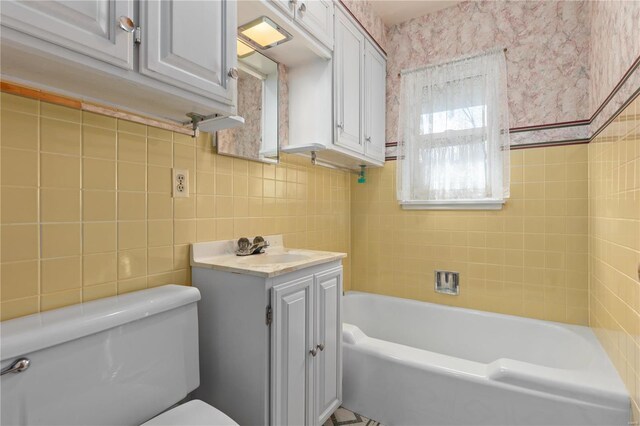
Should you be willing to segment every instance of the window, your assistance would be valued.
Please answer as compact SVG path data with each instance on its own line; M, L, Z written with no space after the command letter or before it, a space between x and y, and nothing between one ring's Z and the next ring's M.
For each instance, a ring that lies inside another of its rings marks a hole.
M500 50L452 62L403 73L401 79L400 139L398 161L397 196L404 208L452 208L491 209L500 208L509 194L509 151L508 110L506 94L506 64L504 52Z

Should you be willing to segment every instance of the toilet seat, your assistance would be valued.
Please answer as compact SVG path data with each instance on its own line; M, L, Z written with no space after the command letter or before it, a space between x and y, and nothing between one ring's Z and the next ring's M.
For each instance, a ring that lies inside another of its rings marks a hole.
M142 424L141 426L237 426L239 425L222 412L200 400L193 400L167 411Z

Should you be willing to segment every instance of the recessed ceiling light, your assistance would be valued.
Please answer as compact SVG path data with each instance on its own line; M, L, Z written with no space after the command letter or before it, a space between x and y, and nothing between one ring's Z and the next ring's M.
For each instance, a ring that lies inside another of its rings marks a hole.
M238 30L238 37L245 43L257 49L265 50L283 43L291 39L291 35L277 24L265 16L261 17L239 27Z

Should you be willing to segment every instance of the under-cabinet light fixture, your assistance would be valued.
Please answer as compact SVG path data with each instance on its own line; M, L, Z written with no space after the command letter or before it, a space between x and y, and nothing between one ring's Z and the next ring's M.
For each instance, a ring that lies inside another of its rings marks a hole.
M265 50L286 42L292 38L292 35L266 16L262 16L250 22L238 27L238 37L243 42L256 49Z
M243 58L247 57L256 52L255 50L244 42L239 39L237 39L237 55L239 58Z

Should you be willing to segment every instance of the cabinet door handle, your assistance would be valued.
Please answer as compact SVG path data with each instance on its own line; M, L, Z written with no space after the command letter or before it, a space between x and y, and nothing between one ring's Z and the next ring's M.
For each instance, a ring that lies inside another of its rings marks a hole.
M238 72L237 68L233 67L235 68L230 68L228 72L228 76L233 79L237 79L238 77Z
M370 137L366 137L365 140L370 143L371 141L371 137L369 136Z
M126 16L120 16L118 20L118 24L120 28L124 31L128 33L133 33L135 30L135 26L136 28L135 22L130 18Z
M336 124L336 127L340 129L343 129L343 123L340 123Z
M325 347L324 343L317 345L317 349L320 349L318 350L323 351Z
M298 9L298 10L300 14L301 15L305 13L306 11L306 7L305 3L301 3Z
M310 353L314 358L317 354L317 352L315 348L311 350L310 349Z

